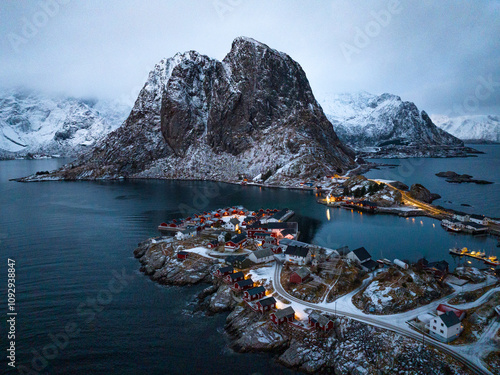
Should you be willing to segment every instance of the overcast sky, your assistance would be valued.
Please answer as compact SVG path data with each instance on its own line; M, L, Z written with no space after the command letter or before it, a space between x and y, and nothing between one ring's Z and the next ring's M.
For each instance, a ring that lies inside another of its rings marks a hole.
M451 115L500 113L500 1L290 1L205 0L201 1L109 1L38 0L34 1L1 1L0 6L0 87L20 86L47 91L62 92L76 96L91 96L114 99L135 97L152 67L161 59L188 50L195 50L220 60L228 53L233 39L242 35L254 38L288 54L301 64L318 99L332 93L363 90L377 94L389 92L416 103L419 108L431 113L445 113Z

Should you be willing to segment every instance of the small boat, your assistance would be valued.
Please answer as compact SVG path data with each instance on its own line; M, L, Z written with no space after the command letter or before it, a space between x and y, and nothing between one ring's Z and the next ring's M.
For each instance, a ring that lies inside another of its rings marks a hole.
M484 263L491 265L498 266L500 265L500 261L496 260L492 260L486 259L485 258Z
M460 249L456 247L454 248L450 248L449 251L451 254L460 256L467 255L471 255L466 247L464 247L461 249Z
M462 228L454 224L450 224L442 222L441 221L441 225L448 231L455 232L457 233L462 231Z
M485 257L484 262L487 264L492 265L496 265L494 266L500 265L500 262L496 256L490 256L486 258Z
M477 258L481 258L482 260L485 256L485 253L484 252L476 251L472 251L469 255L472 257Z

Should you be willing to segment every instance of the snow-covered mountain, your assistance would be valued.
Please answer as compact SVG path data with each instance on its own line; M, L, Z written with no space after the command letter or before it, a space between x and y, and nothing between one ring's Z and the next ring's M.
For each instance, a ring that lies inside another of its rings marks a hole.
M28 153L67 156L74 156L86 151L100 139L116 128L124 121L130 110L127 106L103 101L79 99L75 98L49 96L39 93L16 90L0 92L0 153L4 156L22 156Z
M474 115L454 117L453 118L443 115L432 115L432 119L437 126L464 141L471 142L500 142L500 116L486 115Z
M327 118L315 99L305 74L299 64L286 55L250 38L241 37L234 40L230 51L221 62L194 51L189 51L160 61L151 72L129 116L122 126L111 133L79 161L56 172L54 176L70 179L88 179L130 177L185 178L191 179L234 180L242 173L252 178L265 175L269 182L292 178L303 178L346 171L356 166L353 151L340 142Z
M348 93L333 95L323 98L320 103L325 113L332 124L339 138L353 148L360 150L383 147L408 146L413 149L423 146L463 146L463 142L437 127L424 111L420 112L414 103L402 101L400 97L390 94L375 95L364 92Z

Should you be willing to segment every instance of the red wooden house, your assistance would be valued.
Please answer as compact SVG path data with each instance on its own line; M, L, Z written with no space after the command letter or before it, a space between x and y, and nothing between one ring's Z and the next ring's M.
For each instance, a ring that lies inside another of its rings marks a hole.
M249 301L253 301L264 297L265 295L266 290L263 286L259 286L259 287L252 288L247 290L245 290L243 297L244 300Z
M232 284L233 284L239 281L244 280L244 276L243 272L239 271L241 272L231 273L227 274L224 279L227 283Z
M225 266L227 267L222 267L218 269L215 273L215 274L217 277L221 277L229 275L229 274L233 273L234 270L232 266Z
M250 279L246 279L239 281L234 284L234 288L237 290L242 291L253 288L253 281L250 277Z
M274 322L276 324L280 325L286 322L293 322L295 318L295 313L292 307L291 306L284 309L281 309L271 313L270 316L270 320Z
M274 245L276 246L272 246L270 247L271 251L275 254L279 254L282 253L282 248L279 246L278 246Z
M214 241L210 241L207 246L208 248L212 249L218 247L218 240L212 240Z
M257 307L259 311L263 313L267 311L269 311L276 308L276 301L274 297L267 297L257 302Z
M278 241L276 237L272 235L274 233L270 232L264 232L269 234L264 236L262 243L263 246L270 245L277 245L278 243Z
M312 312L309 316L309 326L312 327L325 331L325 332L330 330L333 329L334 325L333 321L325 316L320 314L316 312Z
M247 236L244 234L240 234L234 237L230 240L226 242L225 246L229 248L235 249L241 247L245 244L247 240Z
M310 272L307 268L303 267L301 267L301 268L294 272L290 275L290 281L291 283L300 284L307 280L311 278Z
M463 310L458 309L444 304L439 304L439 305L436 310L437 314L440 315L444 314L449 311L453 311L457 317L460 321L463 320L466 314L467 313Z
M179 251L177 254L177 259L183 260L187 258L189 253L185 251Z

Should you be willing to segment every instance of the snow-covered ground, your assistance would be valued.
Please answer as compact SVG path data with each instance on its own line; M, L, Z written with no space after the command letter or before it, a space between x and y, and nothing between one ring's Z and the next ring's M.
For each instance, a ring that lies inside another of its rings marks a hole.
M287 294L282 297L292 300L292 306L299 311L304 311L313 308L329 312L334 311L342 315L346 314L351 317L365 321L372 325L387 329L389 325L400 332L406 332L410 335L416 334L406 322L419 316L423 316L434 313L438 305L446 302L458 294L457 290L453 293L439 300L404 313L380 316L376 316L364 313L355 307L351 300L353 296L372 282L374 276L372 274L369 278L365 279L359 288L333 302L328 303L326 302L315 304L297 301ZM485 331L478 342L470 345L458 346L454 346L438 343L435 345L440 345L460 355L464 358L482 368L484 372L490 374L482 362L480 358L495 348L491 344L491 339L495 333L500 327L500 323L495 322ZM483 303L489 296L500 288L496 288L486 295L471 304L467 304L467 308L477 306ZM468 290L476 290L488 285L488 280L483 283L467 285ZM426 339L430 341L436 341L429 338Z

